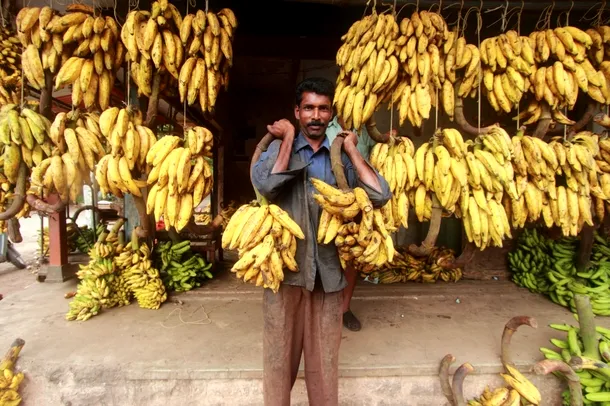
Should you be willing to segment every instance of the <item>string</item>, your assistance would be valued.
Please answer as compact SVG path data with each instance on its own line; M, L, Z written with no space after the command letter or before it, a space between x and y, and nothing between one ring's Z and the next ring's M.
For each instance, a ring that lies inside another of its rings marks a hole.
M205 316L200 319L192 321L185 321L182 317L182 307L178 307L172 310L162 322L160 323L163 328L170 329L175 328L184 325L208 325L212 323L211 319L209 316L213 309L209 311L209 312L205 310L205 306L202 304L189 314L191 316L197 312L197 311L202 310ZM178 318L181 323L173 326L168 326L164 323L177 311L178 313Z
M438 129L439 108L439 98L438 94L439 90L437 86L436 88L436 101L435 120L435 130Z
M521 34L520 30L521 22L521 18L524 7L524 0L521 0L521 7L518 12L517 23L517 34L520 38ZM520 105L521 104L517 103L517 121L516 119L517 130L519 130L520 126Z
M205 11L207 14L208 10L208 0L206 0L205 3Z
M25 84L24 71L24 67L22 62L21 67L21 79L20 100L22 110L24 106L24 90ZM24 0L22 1L24 9L26 6L26 1ZM22 56L25 49L25 48L22 44Z
M590 21L597 20L596 25L597 26L599 26L601 21L601 14L605 7L606 0L602 0L601 2L593 4L583 15L580 19L579 21ZM599 5L601 5L600 9L591 17L588 17L589 13L596 7Z
M481 38L482 18L482 14L483 0L480 0L480 6L477 15L477 34L478 44L479 50L481 47ZM481 122L481 81L479 76L478 83L478 131L480 134ZM481 75L481 62L479 58L479 65L477 75Z

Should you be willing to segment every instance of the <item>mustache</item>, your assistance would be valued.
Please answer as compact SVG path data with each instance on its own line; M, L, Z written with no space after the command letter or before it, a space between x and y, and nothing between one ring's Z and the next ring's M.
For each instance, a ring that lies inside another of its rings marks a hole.
M324 126L324 123L320 121L313 121L307 124L308 127L315 126Z

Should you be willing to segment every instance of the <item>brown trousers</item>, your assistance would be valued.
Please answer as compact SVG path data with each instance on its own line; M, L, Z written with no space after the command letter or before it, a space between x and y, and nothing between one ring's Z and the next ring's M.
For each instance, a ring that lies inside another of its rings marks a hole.
M312 293L301 287L282 285L276 295L268 289L264 290L263 306L264 318L264 336L263 343L264 375L263 382L265 406L289 406L291 391L297 377L302 352L304 353L305 375L309 404L313 406L338 406L338 362L342 328L342 314L343 292L327 293L317 286Z

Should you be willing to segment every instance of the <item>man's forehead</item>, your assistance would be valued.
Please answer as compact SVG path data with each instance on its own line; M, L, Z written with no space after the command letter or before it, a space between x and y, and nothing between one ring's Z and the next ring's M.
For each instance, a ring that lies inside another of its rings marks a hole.
M302 103L304 105L316 105L320 106L325 105L330 105L330 99L328 96L319 94L312 92L305 92L304 94L303 92Z

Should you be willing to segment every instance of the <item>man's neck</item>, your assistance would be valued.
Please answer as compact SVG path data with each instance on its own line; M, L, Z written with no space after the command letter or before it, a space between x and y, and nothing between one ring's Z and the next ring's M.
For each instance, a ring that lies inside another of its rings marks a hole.
M326 138L325 134L322 138L317 139L313 139L305 135L305 133L302 133L303 136L312 148L315 153L319 149Z

